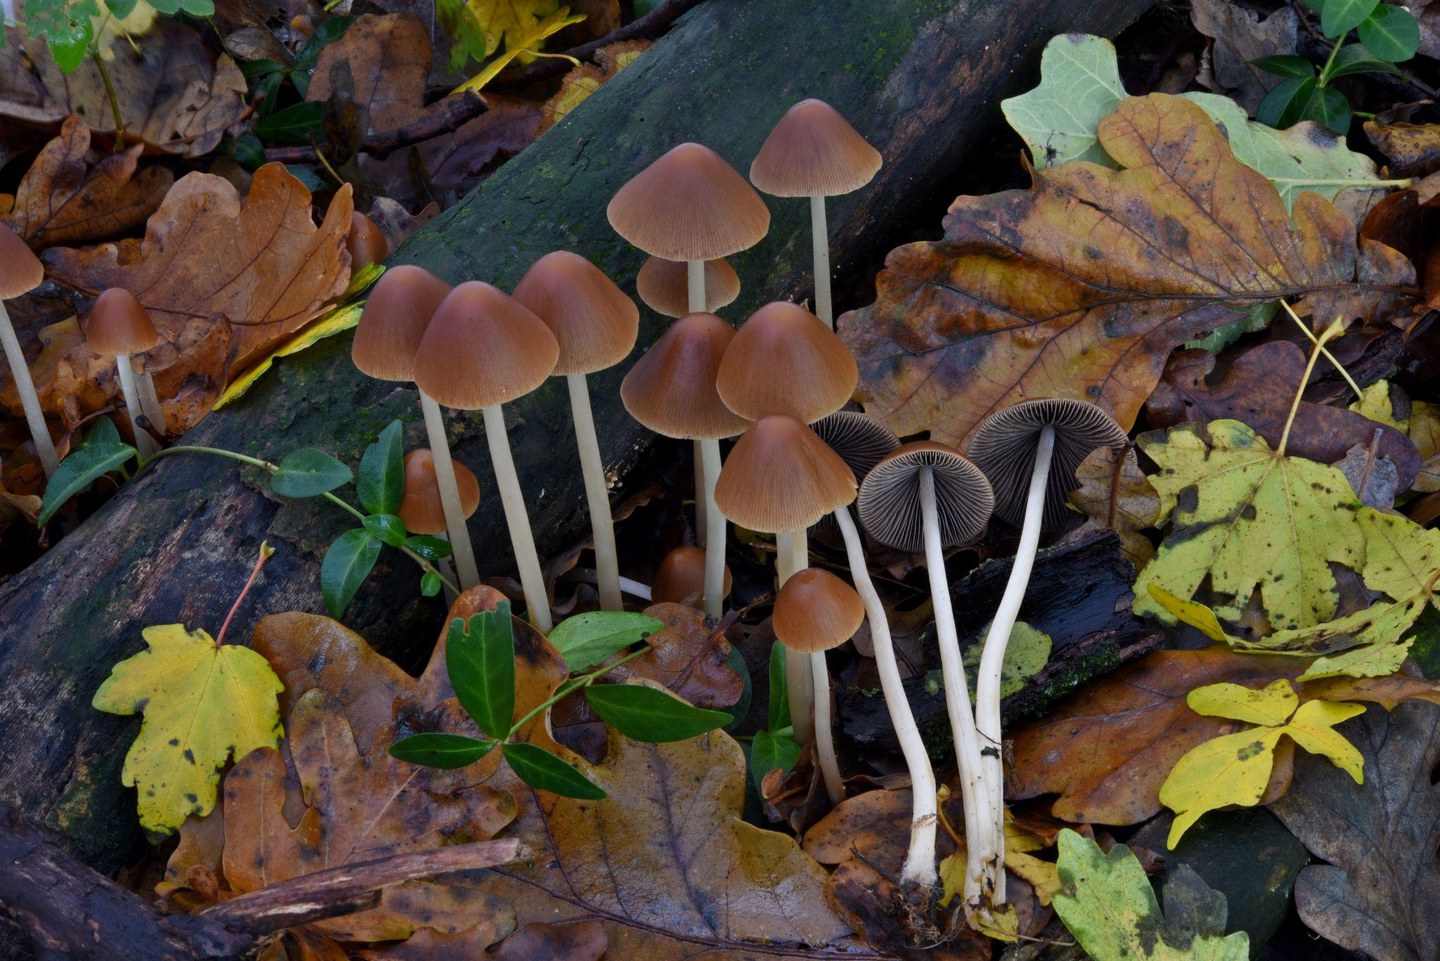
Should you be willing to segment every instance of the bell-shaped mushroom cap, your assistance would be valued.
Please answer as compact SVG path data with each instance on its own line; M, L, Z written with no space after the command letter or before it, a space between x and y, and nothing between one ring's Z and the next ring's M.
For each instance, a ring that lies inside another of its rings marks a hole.
M766 233L771 219L767 206L747 181L716 152L699 144L686 143L673 148L622 186L607 206L607 216L613 228L630 243L649 254L676 261L709 260L724 257L755 245Z
M772 623L776 638L789 649L803 653L813 653L828 650L838 646L851 638L864 620L865 610L862 600L851 586L827 571L816 568L807 568L792 575L779 590L774 605Z
M749 423L725 406L715 388L715 379L723 355L735 336L735 330L714 314L697 313L685 316L670 327L626 374L621 386L621 398L628 412L645 427L662 435L680 439L719 439L743 432Z
M718 373L717 388L727 407L751 421L774 414L785 414L810 423L841 408L853 394L859 377L856 362L840 338L812 313L792 303L774 302L759 309L740 329L725 354Z
M535 262L514 290L513 298L537 316L550 328L560 346L559 359L554 370L556 375L587 374L610 367L624 359L634 346L638 333L639 311L633 302L598 268L583 256L566 251L554 251Z
M651 308L662 315L677 318L689 313L688 264L651 256L637 273L636 284L638 296ZM739 294L741 287L738 275L725 259L707 260L704 265L705 311L713 313L733 302Z
M559 355L559 343L546 325L535 314L491 284L471 280L456 286L438 306L415 355L414 374L416 386L445 407L474 410L510 402L538 388L552 373Z
M159 344L159 337L148 312L133 294L122 288L109 288L102 292L93 304L84 332L87 344L95 353L103 356L130 355L149 350Z
M878 462L865 478L860 490L858 508L862 524L877 541L899 550L917 552L924 549L920 491L921 470L929 467L933 471L940 539L943 545L951 546L972 541L983 532L993 512L995 500L991 485L980 468L958 452L942 444L930 442L917 442L904 445Z
M401 503L396 512L410 533L433 536L445 533L447 529L434 464L433 454L429 448L419 448L408 453L404 460L404 489ZM460 462L453 462L463 515L468 519L478 508L481 497L478 478Z
M882 155L864 139L839 112L823 101L808 98L789 109L772 130L752 163L750 179L759 190L774 196L792 197L821 195L830 196L849 193L869 183L882 166Z
M451 289L450 285L423 268L411 265L392 267L384 273L369 294L357 326L352 346L352 359L358 369L369 376L385 381L409 381L414 379L413 370L414 357L431 318Z
M862 480L881 459L901 446L900 440L891 430L879 421L861 412L841 410L822 418L811 425L816 434L852 469L858 481Z
M716 484L715 500L724 515L737 524L755 531L774 533L802 530L855 499L856 485L853 474L843 461L800 420L779 414L762 419L745 432L727 457Z
M350 255L352 274L364 267L383 261L389 255L389 242L378 226L367 215L355 210L352 214L352 223L346 239L346 248Z
M678 603L703 594L706 552L701 548L690 546L681 546L673 549L663 558L653 578L651 588L651 599L653 603ZM723 577L722 597L729 595L732 587L732 575L727 565Z
M44 269L41 262L22 239L0 222L0 300L7 300L21 296L39 286L44 281Z
M1025 401L990 414L975 428L966 451L988 477L996 495L996 514L1013 524L1021 525L1041 430L1048 425L1054 428L1054 449L1048 478L1043 519L1044 527L1055 527L1065 518L1067 493L1077 485L1076 469L1090 453L1101 446L1120 447L1127 443L1127 435L1108 413L1090 402L1050 398Z

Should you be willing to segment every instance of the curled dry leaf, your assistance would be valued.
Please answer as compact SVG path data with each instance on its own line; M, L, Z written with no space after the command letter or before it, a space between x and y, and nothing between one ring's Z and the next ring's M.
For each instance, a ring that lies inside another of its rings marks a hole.
M1123 167L1116 172L1081 162L1036 172L1032 189L956 200L945 220L945 239L906 246L893 251L877 281L877 304L841 319L841 330L858 357L866 409L903 435L929 430L933 439L959 443L987 413L1023 398L1046 396L1076 397L1109 406L1127 428L1159 379L1170 350L1234 319L1234 311L1281 297L1304 297L1317 317L1368 316L1393 308L1414 274L1400 253L1370 242L1358 247L1349 218L1317 195L1301 194L1290 217L1271 182L1233 158L1223 135L1198 106L1178 98L1157 94L1125 100L1100 126L1101 147Z
M1116 530L1124 552L1139 570L1154 556L1154 546L1142 532L1160 522L1160 497L1139 466L1134 447L1120 449L1100 448L1090 454L1077 468L1076 474L1079 485L1069 496L1070 503L1087 516L1087 525Z
M609 44L596 51L596 64L578 64L562 77L560 87L542 106L542 117L537 135L553 126L622 70L634 62L651 44L647 39Z
M1262 19L1258 13L1227 0L1194 0L1191 6L1191 18L1197 30L1212 41L1202 59L1198 80L1207 89L1233 97L1252 114L1268 91L1284 78L1261 70L1251 62L1262 57L1296 53L1298 17L1294 9L1284 6Z

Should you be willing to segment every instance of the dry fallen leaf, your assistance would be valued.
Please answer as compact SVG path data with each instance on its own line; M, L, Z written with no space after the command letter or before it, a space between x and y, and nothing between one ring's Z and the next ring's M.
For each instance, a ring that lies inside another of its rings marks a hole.
M1298 17L1294 9L1284 6L1262 19L1256 12L1227 0L1194 0L1191 6L1191 18L1196 29L1212 40L1203 57L1198 79L1203 86L1215 92L1232 96L1252 114L1268 91L1284 78L1259 69L1251 62L1262 57L1294 53L1296 49Z
M1161 519L1159 495L1139 467L1134 447L1121 449L1100 448L1090 454L1077 468L1076 475L1079 485L1069 496L1070 503L1087 516L1087 523L1081 529L1112 529L1116 531L1125 554L1139 571L1154 555L1154 546L1142 531L1157 525Z

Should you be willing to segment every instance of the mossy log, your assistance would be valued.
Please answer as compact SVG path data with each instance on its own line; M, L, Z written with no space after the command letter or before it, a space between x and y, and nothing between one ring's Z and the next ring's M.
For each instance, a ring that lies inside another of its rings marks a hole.
M935 224L962 165L988 160L969 149L1000 120L998 101L1036 79L1039 51L1050 36L1073 29L1113 35L1151 1L1021 0L710 0L689 13L653 49L461 202L402 246L394 261L420 263L453 282L476 277L510 288L539 255L559 247L581 252L629 289L644 256L612 234L604 204L623 182L677 141L702 140L744 171L775 120L793 103L810 95L830 101L883 153L887 164L870 187L830 203L834 266L840 278L874 265L916 222ZM126 863L138 843L133 792L120 788L120 766L139 722L95 713L90 698L115 662L140 650L142 626L176 622L215 630L223 619L264 539L278 549L231 631L239 639L256 616L287 610L319 611L318 568L324 546L348 526L348 518L321 501L282 502L268 493L257 472L214 457L172 457L147 470L25 572L0 587L0 731L0 798L62 834L85 862L110 873ZM316 445L353 464L365 445L394 417L405 420L407 447L424 444L414 390L364 379L349 363L349 340L343 336L281 363L240 402L208 418L184 439L274 460L296 447ZM511 436L542 554L568 542L584 525L582 484L574 459L564 386L554 382L510 411ZM444 608L419 596L415 567L392 550L344 618L383 651L413 665L430 646ZM734 261L746 289L725 316L740 319L766 301L810 294L808 205L774 198L770 236ZM616 392L627 364L591 379L603 453L620 488L650 437L625 415ZM498 498L490 496L470 524L484 573L504 574L510 565ZM484 479L489 471L479 417L450 418L456 455ZM663 319L646 316L641 346L658 335Z

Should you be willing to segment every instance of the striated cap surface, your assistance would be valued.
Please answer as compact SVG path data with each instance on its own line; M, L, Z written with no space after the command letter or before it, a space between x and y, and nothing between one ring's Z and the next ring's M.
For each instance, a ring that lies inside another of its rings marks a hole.
M793 574L779 590L774 604L772 625L776 636L786 647L798 652L811 653L826 651L838 646L851 638L864 620L865 610L862 600L851 586L833 574L818 568L807 568Z
M856 498L856 484L850 468L804 424L791 416L769 416L755 423L738 441L726 459L716 485L715 500L724 515L737 524L755 531L774 533L804 529Z
M648 306L664 316L679 318L689 313L688 267L686 263L651 257L642 266L636 277L637 294ZM733 302L739 295L741 286L738 275L725 259L707 260L704 265L705 311L713 313Z
M981 469L957 451L942 444L926 441L905 444L880 460L865 476L857 501L862 524L875 540L899 550L917 552L924 549L920 487L922 470L929 469L933 475L940 541L945 547L972 542L983 532L994 510L995 499L991 486Z
M148 312L135 296L123 288L109 288L101 293L94 303L84 330L87 345L96 353L102 355L131 355L150 350L159 343L159 337Z
M410 533L433 536L446 533L447 527L440 496L432 451L428 448L418 448L406 454L404 461L404 489L401 503L396 512ZM481 499L479 483L474 473L457 461L452 461L464 516L468 518L477 510Z
M621 399L632 416L647 428L668 437L683 439L717 439L741 433L750 423L725 406L715 388L715 379L723 355L736 334L731 327L714 314L694 313L681 318L667 330L625 376L621 388Z
M352 359L358 369L369 376L386 381L412 381L415 354L431 319L451 288L449 284L422 268L411 265L401 265L387 270L371 290L358 322L352 346Z
M44 269L42 263L24 241L4 224L0 224L0 300L9 300L27 293L40 285L44 279Z
M869 183L882 166L882 155L863 138L839 112L823 101L808 98L792 107L774 127L752 163L750 179L758 189L773 196L831 196L852 192Z
M444 298L427 328L414 358L414 375L417 386L441 405L458 409L480 409L509 402L538 388L553 372L559 353L559 344L543 321L498 288L484 282L470 281L458 285Z
M555 251L537 260L516 287L512 297L537 316L548 326L559 344L560 352L554 371L556 375L587 374L610 367L624 359L634 347L638 334L639 311L633 302L597 267L583 256L567 251Z
M776 301L759 309L745 322L726 351L717 377L717 387L727 407L749 420L782 413L810 423L838 410L851 398L858 380L858 369L852 354L839 337L814 315L796 304Z

